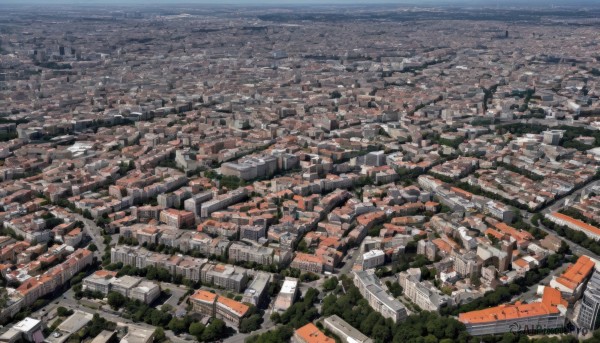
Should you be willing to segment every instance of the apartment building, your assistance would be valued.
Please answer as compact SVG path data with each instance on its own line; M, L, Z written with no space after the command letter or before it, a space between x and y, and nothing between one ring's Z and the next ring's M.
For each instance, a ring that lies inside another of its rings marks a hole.
M299 293L298 284L298 279L286 277L282 285L280 292L276 298L273 306L275 310L280 311L284 311L288 309L294 303L297 298Z
M268 302L268 292L271 279L271 274L263 272L259 272L254 275L252 280L249 284L245 291L242 299L242 303L249 303L255 306L259 307L264 304Z
M383 265L385 262L385 253L381 250L375 249L367 252L363 254L362 259L362 268L363 270L375 268L378 266Z
M468 333L474 336L492 335L510 332L516 333L522 330L540 328L547 330L564 327L565 323L567 306L567 301L562 298L560 291L549 287L544 287L542 301L526 304L519 302L512 304L505 304L495 307L474 311L459 314L459 321L465 324Z
M248 194L248 190L245 188L239 188L223 195L215 199L213 199L202 204L201 211L201 217L205 218L210 216L213 212L221 210L226 208L247 198Z
M159 285L151 281L143 280L137 286L130 290L130 297L135 300L138 300L146 304L150 304L160 296L161 289Z
M253 246L245 244L241 242L235 242L230 245L228 254L230 262L254 262L258 264L265 265L269 265L273 263L273 254L274 250L272 248L260 246Z
M322 273L324 264L323 259L317 256L309 254L298 252L292 261L290 266L293 268L299 269L303 271L317 273Z
M561 275L553 277L549 284L549 286L558 290L561 292L563 297L571 302L577 301L582 293L586 282L593 272L595 267L595 262L585 255L580 257L576 262L568 267Z
M354 283L372 308L386 318L391 318L396 323L407 318L407 312L405 306L385 291L382 287L380 280L376 277L372 271L353 271L354 277Z
M206 263L201 269L200 275L202 283L215 285L231 291L240 292L245 288L247 281L247 277L246 270L242 268L222 264Z
M333 333L338 337L345 343L373 343L373 340L365 335L335 314L324 319L323 323L326 328Z
M111 283L116 277L116 272L105 270L100 270L83 279L83 289L87 290L100 292L106 295L110 291Z
M137 286L142 280L141 278L126 275L112 281L110 285L110 291L113 291L119 293L130 299L133 288Z
M169 208L160 212L160 221L170 226L178 228L190 228L194 226L195 222L195 217L193 213L188 211L178 210Z
M180 255L168 255L151 252L141 247L116 246L111 248L111 262L116 263L120 262L124 264L134 266L138 268L144 268L151 265L152 266L167 269L172 275L182 275L183 277L193 281L199 281L201 278L201 270L208 260L199 258L193 258L188 256L184 257Z
M242 239L246 239L254 241L258 241L261 238L265 238L266 236L266 226L262 225L242 225L240 228L240 240Z
M421 282L421 276L420 269L412 268L404 272L402 272L398 275L399 283L403 288L403 294L411 301L425 311L437 312L442 307L447 305L450 301L450 297L442 294L431 282L427 281Z
M216 303L217 295L214 293L202 290L197 290L194 294L190 296L190 303L191 301L193 311L207 316L214 316L216 309Z
M582 299L577 316L576 321L578 325L591 331L595 330L599 326L598 317L600 314L600 274L598 271L594 270L590 279L583 293Z
M309 323L304 326L294 331L294 334L291 339L291 343L335 343L335 340L332 338L327 336L322 332L312 323Z
M39 276L29 278L18 287L16 291L21 294L23 300L19 304L20 308L33 304L38 298L50 293L60 286L64 284L87 266L92 264L93 260L93 253L86 249L78 249L67 258L67 260L60 264L51 268Z
M559 225L565 226L571 229L583 232L589 237L595 240L600 239L600 228L590 225L580 220L576 219L564 214L557 212L553 212L545 215L546 218L555 223Z
M248 312L249 308L247 305L217 294L202 290L197 290L190 298L194 311L207 316L214 317L225 320L233 324L238 328L242 320Z

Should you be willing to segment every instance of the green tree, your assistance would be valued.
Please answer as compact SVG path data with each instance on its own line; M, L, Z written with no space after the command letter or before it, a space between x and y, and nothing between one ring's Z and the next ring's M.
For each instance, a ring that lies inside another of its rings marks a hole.
M119 293L115 292L110 292L108 295L108 304L115 310L116 310L120 308L126 303L127 299L126 297Z
M201 340L205 329L205 326L202 324L198 322L193 322L195 323L191 323L188 330L190 334L194 336L199 340Z
M323 283L323 289L326 291L330 291L334 290L337 286L338 285L338 281L337 277L334 276L329 278Z
M201 337L203 341L212 342L222 338L226 330L226 326L223 320L216 318L204 329Z
M158 327L155 329L154 342L162 342L166 340L166 336L163 328L162 327Z

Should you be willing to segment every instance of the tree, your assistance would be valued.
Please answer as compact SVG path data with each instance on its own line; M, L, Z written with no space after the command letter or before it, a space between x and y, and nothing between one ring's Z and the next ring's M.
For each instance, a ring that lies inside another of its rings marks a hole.
M248 333L260 329L263 320L261 315L257 313L250 316L251 317L244 318L241 320L240 327L240 332L243 333Z
M89 245L87 249L93 252L97 251L98 250L97 246L93 243L89 244Z
M110 292L108 295L108 304L115 310L116 310L120 308L126 303L127 299L126 297L119 293L115 292Z
M323 289L326 291L330 291L334 290L337 286L338 285L338 281L337 277L334 276L327 279L323 284Z
M215 318L205 329L201 337L203 341L211 342L220 339L225 334L226 326L223 320Z
M93 218L90 211L87 209L86 209L82 212L82 216L87 219L93 219Z
M164 330L162 327L157 327L154 332L154 342L161 342L165 341L166 337Z
M202 324L198 322L193 322L195 323L191 323L188 330L190 334L194 336L199 340L201 340L201 338L205 329L205 326Z
M169 322L167 326L167 328L177 334L184 332L189 331L189 326L192 325L187 323L187 319L189 319L189 317L185 317L181 319L179 318L173 317Z
M62 306L59 306L57 309L57 315L61 317L64 317L72 315L74 312L75 311L66 308Z

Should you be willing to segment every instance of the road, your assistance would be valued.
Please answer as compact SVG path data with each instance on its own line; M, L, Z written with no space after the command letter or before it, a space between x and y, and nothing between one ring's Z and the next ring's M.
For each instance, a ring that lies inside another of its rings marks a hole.
M338 274L342 275L347 274L352 270L352 266L353 266L360 255L361 251L360 247L356 247L354 251L349 259L345 260L344 265L341 269L340 269Z
M89 236L98 249L94 254L100 259L104 253L105 247L104 240L102 236L102 229L96 225L94 221L85 218L77 213L72 214L75 218L75 219L83 222L84 226L83 230L85 234Z
M547 286L553 277L561 273L567 268L568 264L566 263L560 267L554 270L537 284L530 287L529 286L529 290L519 295L512 298L510 302L513 303L519 299L524 302L528 303L532 301L537 298L536 293L537 295L537 290L538 286L543 285Z
M267 309L265 309L263 317L263 322L260 329L249 333L238 333L233 336L228 338L224 340L224 343L244 343L246 339L251 336L256 334L260 334L273 329L277 326L275 323L271 321L270 316L272 312L272 306L274 302L273 298L270 304L269 304Z
M101 309L94 309L83 305L82 302L74 298L74 291L70 289L59 298L55 300L33 314L32 317L42 319L49 327L52 323L47 321L54 318L48 318L48 314L56 308L60 306L73 310L77 310L92 314L98 313L102 317L110 321L117 323L117 325L126 327L130 325L136 325L145 329L153 330L157 327L141 322L137 322L135 323L130 320L122 318L118 315L100 308ZM165 334L170 341L176 343L189 343L190 341L182 339L169 330L165 330Z
M171 293L171 297L165 301L163 305L167 304L171 305L176 312L181 310L185 311L186 305L185 300L179 303L179 299L187 292L187 287L181 287L177 285L170 283L162 282L160 287L164 290L169 289Z

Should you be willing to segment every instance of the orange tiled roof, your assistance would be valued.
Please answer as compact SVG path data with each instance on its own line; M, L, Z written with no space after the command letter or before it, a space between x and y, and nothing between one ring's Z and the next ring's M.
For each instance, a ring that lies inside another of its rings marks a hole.
M198 290L198 291L194 293L191 297L192 299L199 300L199 301L213 303L217 297L217 295L211 292L206 291L202 290Z
M441 250L448 254L452 252L452 248L451 244L440 238L435 238L437 239L432 240L433 245L434 244Z
M228 307L235 312L240 316L244 316L249 309L249 306L234 300L226 297L221 296L217 298L217 302L224 305Z
M588 277L593 270L595 264L589 257L585 256L581 256L576 263L568 267L563 274L556 278L556 281L571 289L575 289L580 284Z
M514 260L512 263L522 268L527 268L529 265L529 263L523 259L521 257L520 259Z
M491 308L463 313L459 314L459 321L468 324L472 324L493 322L501 320L514 320L520 318L524 318L559 313L558 305L562 305L566 307L567 303L562 297L559 291L550 287L545 287L542 302L526 304L522 304L518 302L514 304L506 304Z
M596 235L600 235L600 229L594 226L588 224L584 222L558 212L556 212L552 213L552 216L571 223L579 227L584 231L588 231Z
M117 272L106 270L99 270L94 273L94 274L99 277L103 277L112 276L112 277L116 276Z
M335 341L334 339L327 336L322 332L312 323L309 323L304 326L300 328L295 331L296 335L300 337L304 342L309 343L334 343Z
M323 264L323 260L320 258L316 256L310 254L302 253L298 252L295 257L294 259L297 260L308 262Z

